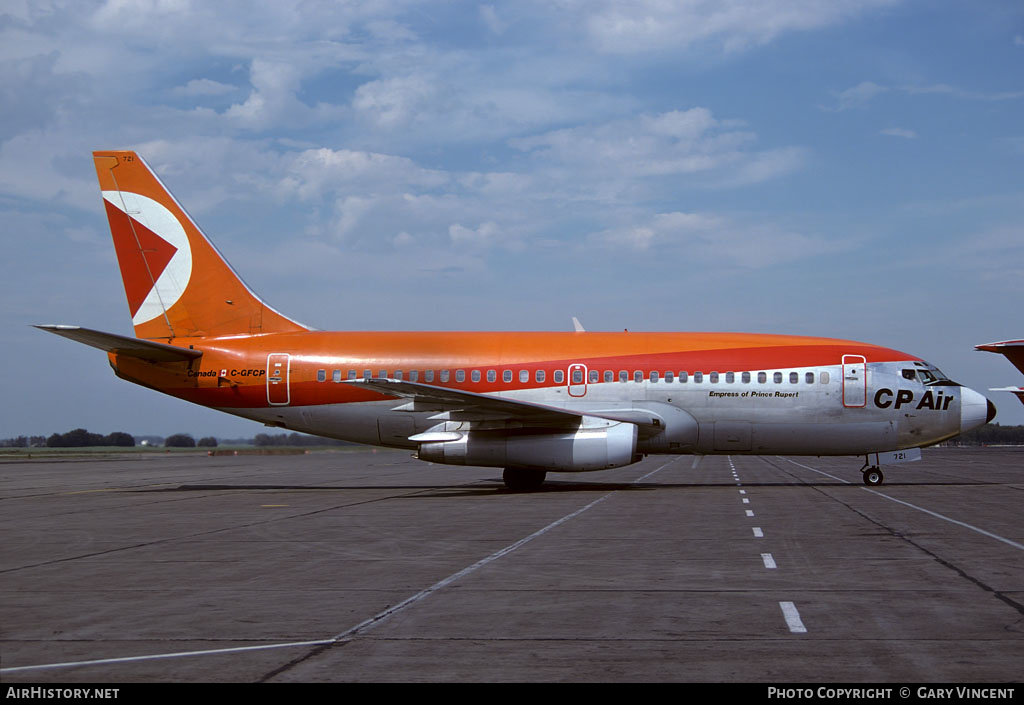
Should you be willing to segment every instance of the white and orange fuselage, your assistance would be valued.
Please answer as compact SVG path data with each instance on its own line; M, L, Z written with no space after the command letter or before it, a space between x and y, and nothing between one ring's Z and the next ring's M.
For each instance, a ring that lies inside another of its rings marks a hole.
M106 350L117 376L188 401L283 428L362 443L417 449L420 458L434 462L504 467L506 478L553 471L590 471L629 464L649 453L705 454L714 453L861 455L921 448L987 422L995 411L982 395L956 384L918 357L875 345L830 338L729 333L467 332L326 332L311 330L268 307L245 285L139 156L131 152L98 152L93 154L135 330L135 339L67 326L43 326L48 330Z

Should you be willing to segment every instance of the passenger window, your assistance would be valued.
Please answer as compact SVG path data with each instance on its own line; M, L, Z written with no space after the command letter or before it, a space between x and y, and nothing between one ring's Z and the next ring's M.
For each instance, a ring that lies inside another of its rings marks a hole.
M378 377L383 378L387 378L388 376L387 371L385 370L379 370Z
M726 383L727 383L731 384L735 382L735 376L734 372L727 372L726 375Z
M808 384L813 384L814 382L814 373L812 372L809 372L805 373L805 382Z
M512 382L512 370L503 370L503 382L508 383Z
M489 383L492 383L496 381L496 370L488 370L487 373L486 378Z
M456 371L456 382L460 382L460 383L465 381L465 371L460 369Z
M434 372L431 368L431 370L426 370L424 374L425 382L430 383L434 382Z
M448 383L450 379L450 371L446 369L440 372L440 381L443 383Z
M614 372L611 370L605 370L604 373L604 381L607 383L614 381Z
M564 370L554 370L554 384L560 384L564 383Z
M414 382L418 381L418 370L411 370L409 374L409 379Z
M773 375L773 382L776 384L781 384L782 382L783 376L782 378L782 373L777 371Z
M741 381L745 384L749 384L751 381L751 376L749 372L743 372L741 376Z
M372 376L372 371L369 369L365 369L364 372L364 378L369 380Z
M583 372L580 368L576 368L572 370L572 384L583 384Z
M628 382L628 371L624 370L620 370L619 373L619 381L623 383Z
M357 375L357 371L353 369L349 369L351 370L348 370L348 380L352 380L356 379Z
M481 376L480 370L471 370L471 381L475 383L480 382Z
M670 383L674 381L674 376L672 371L669 371L665 373L665 381L666 383Z
M685 371L681 371L679 374L679 382L682 383L686 383L688 380L688 373Z
M525 369L519 371L519 379L520 383L529 383L529 371Z
M639 370L635 370L637 371L634 371L634 382L638 383L643 381L643 372Z
M395 373L395 377L393 377L397 380L402 380L403 378L403 371L401 370L396 370Z
M326 381L326 369L319 369L317 372L317 381L322 382Z
M335 370L333 370L332 377L333 382L340 383L342 379L342 372L339 368Z
M824 371L820 373L819 379L821 384L828 384L830 379L828 371Z
M590 383L597 383L599 380L599 372L596 370L590 370L588 375Z
M659 380L659 372L655 371L651 371L649 376L652 383L657 383Z
M797 372L791 372L789 376L789 383L794 384L798 383L799 376Z
M759 384L765 384L767 381L767 377L766 373L762 371L758 373L757 380Z
M694 373L693 378L694 383L702 383L703 381L703 373L698 371Z
M544 383L546 375L544 370L537 370L535 374L535 381L538 383Z
M719 382L719 373L716 371L714 371L710 373L709 379L710 383L714 384Z

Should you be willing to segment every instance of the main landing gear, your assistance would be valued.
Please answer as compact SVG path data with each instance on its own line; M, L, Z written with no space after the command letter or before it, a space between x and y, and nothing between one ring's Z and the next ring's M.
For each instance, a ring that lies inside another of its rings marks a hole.
M869 466L865 464L861 471L862 473L864 484L870 486L877 486L883 484L884 476L882 472L878 466Z
M514 492L529 492L538 490L543 483L546 477L546 471L522 468L505 468L503 474L503 480L507 488Z

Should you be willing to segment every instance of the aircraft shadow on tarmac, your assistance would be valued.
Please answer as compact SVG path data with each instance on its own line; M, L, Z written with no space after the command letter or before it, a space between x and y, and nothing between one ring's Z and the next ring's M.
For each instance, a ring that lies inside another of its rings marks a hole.
M530 492L514 491L505 487L499 477L465 485L356 485L334 486L329 485L227 484L186 484L173 487L149 488L127 490L134 493L152 493L218 491L313 491L329 492L371 490L387 490L414 493L422 497L452 497L533 494L568 493L573 492L652 491L662 489L717 489L738 487L734 482L708 483L596 483L547 481L543 486ZM862 488L858 482L845 484L827 480L817 481L780 480L773 482L753 482L741 484L745 488L818 487L829 488L843 487ZM992 484L987 482L958 480L934 480L926 482L888 482L881 488L969 485Z

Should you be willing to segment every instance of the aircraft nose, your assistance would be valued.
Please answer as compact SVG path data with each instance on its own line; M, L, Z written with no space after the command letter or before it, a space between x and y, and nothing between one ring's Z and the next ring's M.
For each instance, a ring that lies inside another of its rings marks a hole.
M985 396L971 389L965 387L961 388L961 434L987 423L993 419L996 413L996 408Z

